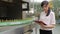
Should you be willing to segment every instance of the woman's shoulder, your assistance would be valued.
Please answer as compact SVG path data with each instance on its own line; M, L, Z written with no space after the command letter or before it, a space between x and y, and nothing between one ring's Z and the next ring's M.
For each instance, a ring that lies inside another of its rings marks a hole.
M49 14L54 15L55 15L55 14L51 9L51 13Z

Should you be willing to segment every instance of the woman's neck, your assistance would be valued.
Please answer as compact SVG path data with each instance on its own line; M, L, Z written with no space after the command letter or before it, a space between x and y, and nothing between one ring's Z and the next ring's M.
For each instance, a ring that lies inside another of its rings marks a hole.
M48 13L48 11L45 11L45 13Z

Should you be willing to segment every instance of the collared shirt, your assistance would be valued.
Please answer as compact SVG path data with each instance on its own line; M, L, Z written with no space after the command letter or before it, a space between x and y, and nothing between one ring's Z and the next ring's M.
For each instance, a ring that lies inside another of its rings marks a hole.
M46 14L44 10L42 13L41 11L40 17L40 21L42 21L46 24L48 24L45 26L48 26L52 24L55 24L56 23L55 19L55 15L53 11L50 12L49 16L46 16ZM48 30L52 30L52 28L45 28L41 26L41 29Z

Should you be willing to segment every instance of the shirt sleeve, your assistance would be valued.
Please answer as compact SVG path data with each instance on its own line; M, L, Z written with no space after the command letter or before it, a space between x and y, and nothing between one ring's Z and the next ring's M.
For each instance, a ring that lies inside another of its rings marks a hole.
M51 24L56 24L55 16L54 12L52 13L51 14Z

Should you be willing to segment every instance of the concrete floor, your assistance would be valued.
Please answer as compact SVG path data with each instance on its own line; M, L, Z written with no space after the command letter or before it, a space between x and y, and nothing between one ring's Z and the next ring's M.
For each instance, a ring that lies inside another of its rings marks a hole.
M54 30L53 29L53 34L60 34L60 24L57 24Z
M54 30L53 29L53 34L60 34L60 24L56 24L56 26ZM32 34L39 34L39 30L39 25L37 25L38 27L34 28L33 29L33 30ZM37 30L35 29L37 28Z

